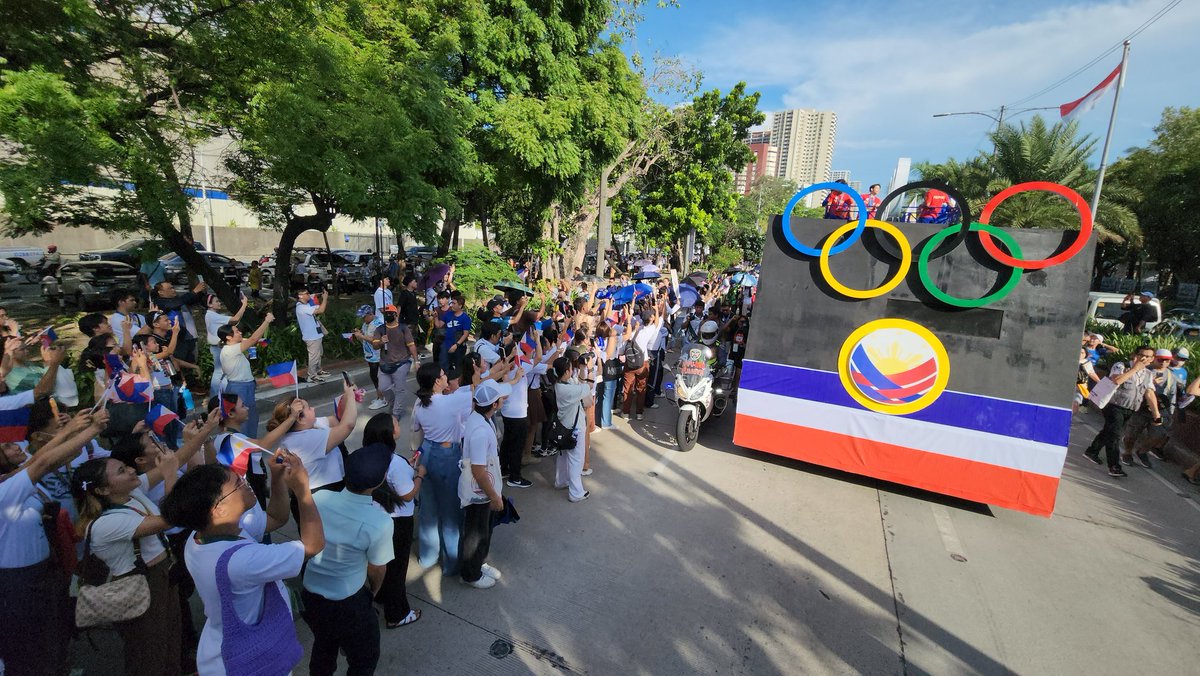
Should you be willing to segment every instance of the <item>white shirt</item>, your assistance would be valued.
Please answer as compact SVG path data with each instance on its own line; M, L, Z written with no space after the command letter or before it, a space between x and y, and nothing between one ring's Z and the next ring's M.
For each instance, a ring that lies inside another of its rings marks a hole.
M587 424L586 413L582 409L583 400L591 393L591 387L585 383L566 382L555 384L555 391L559 421L563 426L578 428Z
M240 344L227 344L220 349L220 365L226 381L233 382L245 382L254 380L249 360Z
M464 385L451 394L433 394L429 406L422 406L419 401L415 404L412 420L412 431L423 430L425 440L440 443L461 441L463 436L463 422L473 409L471 388Z
M17 568L33 565L45 560L49 555L49 546L41 523L42 503L36 495L36 487L31 481L27 470L21 470L0 484L0 569Z
M318 327L317 321L314 312L317 307L304 303L297 303L296 308L297 322L300 328L302 340L308 341L322 339L322 334Z
M507 418L525 418L528 414L528 394L534 378L546 373L548 369L547 363L541 363L531 366L524 366L527 370L521 381L513 384L512 392L501 405L500 414Z
M184 548L184 561L195 582L207 618L200 636L196 657L198 672L207 675L222 675L226 673L221 655L223 628L220 597L216 580L216 569L219 558L229 548L248 541L253 543L240 549L229 558L228 571L234 611L242 621L251 624L259 623L263 606L265 585L274 583L290 608L290 598L282 580L299 576L304 560L304 544L298 540L272 544L260 544L266 525L265 514L260 518L246 518L256 511L263 514L257 504L243 516L241 539L237 541L217 541L202 545L193 537L188 539Z
M117 311L108 317L109 323L113 330L113 335L119 347L125 347L123 332L123 323L127 316ZM132 323L130 329L130 339L146 324L146 320L142 315L135 313L128 316L132 318Z
M461 505L465 507L472 504L480 504L490 502L487 494L475 481L471 465L486 466L488 477L496 494L501 494L501 473L498 456L498 447L496 429L488 419L474 411L466 420L463 444L463 455L459 485L459 494Z
M337 447L327 451L330 430L327 424L323 427L319 426L309 429L285 434L279 444L281 448L287 448L290 452L299 456L308 472L310 488L317 488L344 480L345 473L342 455ZM318 424L324 420L318 418Z
M388 485L398 496L407 494L413 491L415 487L414 478L416 473L409 463L399 456L394 455L391 459L385 480ZM398 504L392 510L388 516L395 517L410 517L414 515L415 499Z
M374 293L374 304L377 314L380 314L386 306L393 304L393 292L389 289L385 289L379 286Z
M474 351L479 354L485 363L490 366L500 359L500 354L497 346L493 344L489 341L481 338L477 340L474 346Z
M216 331L221 327L228 324L233 317L230 315L225 315L211 309L206 311L205 320L207 343L211 346L219 346L220 342Z
M148 489L148 478L144 474L140 478L141 488L132 491L130 500L124 504L130 509L120 508L110 509L95 520L90 526L91 551L107 564L113 576L122 575L134 570L136 558L132 540L135 531L147 517L160 515L158 508L144 491ZM165 551L158 533L139 537L142 561L149 563Z

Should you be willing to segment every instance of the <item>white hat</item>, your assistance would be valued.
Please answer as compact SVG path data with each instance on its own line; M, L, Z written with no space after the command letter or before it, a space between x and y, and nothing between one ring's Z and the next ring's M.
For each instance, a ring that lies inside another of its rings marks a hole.
M1159 359L1172 359L1175 357L1169 349L1160 348L1155 351L1155 357Z
M1190 354L1189 350L1185 347L1181 347L1176 350L1175 354L1175 358L1179 360L1187 360L1190 358Z
M489 380L482 383L476 387L474 394L474 398L477 404L484 406L488 406L494 403L503 397L509 396L512 391L512 387L506 383L501 383Z

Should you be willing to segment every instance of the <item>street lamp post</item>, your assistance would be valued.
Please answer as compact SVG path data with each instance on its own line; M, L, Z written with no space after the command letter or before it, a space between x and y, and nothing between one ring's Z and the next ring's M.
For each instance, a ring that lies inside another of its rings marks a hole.
M1002 128L1006 112L1011 115L1015 115L1027 112L1036 111L1057 109L1057 107L1040 107L1028 108L1015 111L1008 111L1006 107L1002 105L998 110L998 115L994 115L989 112L981 111L970 111L960 112L938 113L933 115L934 118L965 115L978 115L986 117L996 122L998 131ZM995 153L995 144L993 144L993 157Z

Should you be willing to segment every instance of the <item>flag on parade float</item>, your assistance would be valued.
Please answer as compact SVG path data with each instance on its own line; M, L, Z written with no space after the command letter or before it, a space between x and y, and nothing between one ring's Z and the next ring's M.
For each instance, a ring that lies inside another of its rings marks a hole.
M117 383L112 392L112 401L130 403L146 403L152 400L151 383L148 378L127 371L119 374Z
M1118 65L1103 81L1081 98L1071 102L1063 104L1059 107L1061 119L1073 119L1086 113L1092 109L1100 99L1117 85L1122 65Z
M298 384L298 380L296 364L295 360L284 362L267 366L267 374L272 385L276 387L282 387Z
M166 427L172 422L178 420L178 416L176 414L159 403L150 407L145 418L146 424L152 428L156 434L164 435Z
M119 354L108 353L104 357L105 367L106 373L110 379L122 372L126 371L126 367Z
M0 443L25 441L30 417L31 408L27 406L0 410Z
M270 453L265 449L254 444L244 437L237 434L228 434L222 442L217 454L217 459L220 463L229 467L236 473L245 476L250 466L253 454L258 453Z

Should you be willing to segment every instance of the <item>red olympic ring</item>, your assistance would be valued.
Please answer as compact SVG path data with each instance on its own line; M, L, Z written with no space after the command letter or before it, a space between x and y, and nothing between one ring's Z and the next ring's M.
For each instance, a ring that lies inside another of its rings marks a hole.
M1081 219L1081 227L1074 241L1063 251L1053 256L1043 259L1029 261L1015 258L1000 250L991 235L983 231L977 232L982 246L993 259L1002 264L1017 268L1038 270L1060 264L1068 260L1084 248L1093 231L1093 216L1089 206L1078 193L1071 189L1055 183L1040 181L1035 181L1014 185L997 194L986 204L979 217L978 222L989 225L992 213L1006 198L1018 193L1031 190L1049 191L1065 198L1079 211Z

